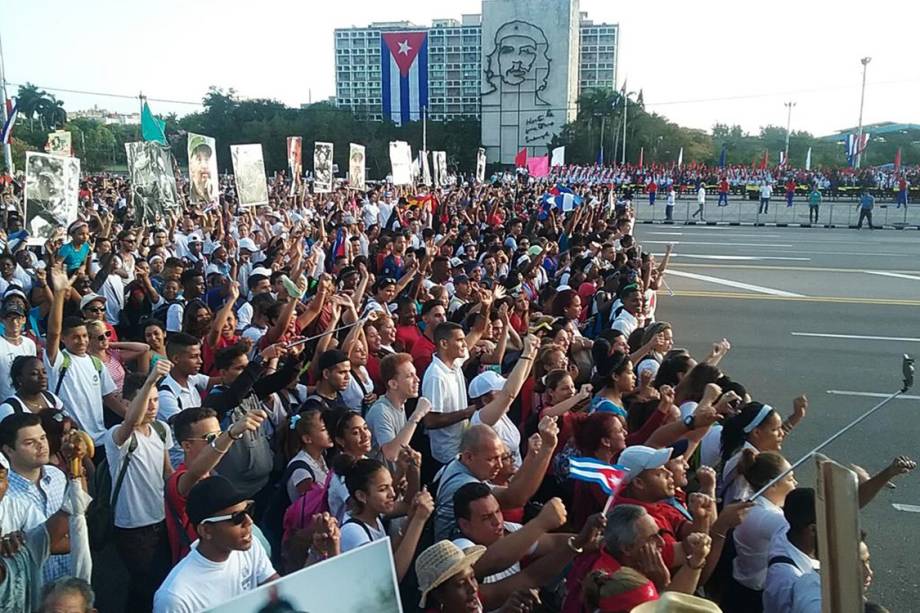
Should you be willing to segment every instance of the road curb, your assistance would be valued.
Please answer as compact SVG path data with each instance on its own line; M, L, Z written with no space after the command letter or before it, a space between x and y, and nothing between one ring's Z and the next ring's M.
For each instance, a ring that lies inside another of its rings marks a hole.
M797 228L809 228L816 227L828 229L857 229L857 225L843 224L821 224L815 225L806 223L768 222L711 221L690 221L684 222L661 220L636 220L637 224L654 225L681 226L725 226L758 227ZM876 225L873 229L894 230L920 230L920 224L904 224L892 225Z

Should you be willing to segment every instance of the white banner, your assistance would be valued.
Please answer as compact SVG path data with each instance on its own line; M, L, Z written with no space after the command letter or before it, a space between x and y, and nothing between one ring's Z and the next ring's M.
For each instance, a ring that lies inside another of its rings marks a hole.
M361 191L366 191L366 167L365 146L352 143L350 144L349 167L349 183L352 188Z
M433 151L433 156L435 171L435 185L439 187L446 187L448 182L447 175L446 153L443 151Z
M411 168L412 164L411 151L409 144L403 141L391 141L389 147L392 180L394 185L407 185L411 184Z
M551 167L564 166L565 164L565 148L563 145L552 150L552 155L550 165Z
M476 177L476 182L483 183L485 179L486 161L486 153L485 149L480 147L477 152Z
M325 142L315 142L314 149L314 193L327 193L332 191L333 185L333 144Z
M244 145L231 145L231 155L237 193L240 206L251 206L268 204L268 192L261 144L246 144Z

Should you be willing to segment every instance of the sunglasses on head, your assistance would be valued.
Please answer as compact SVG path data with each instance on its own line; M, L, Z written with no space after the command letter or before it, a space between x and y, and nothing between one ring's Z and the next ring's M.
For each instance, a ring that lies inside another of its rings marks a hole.
M243 509L230 514L206 518L199 523L217 523L226 521L230 521L234 525L240 525L244 523L247 516L251 519L253 518L254 501L247 501L247 506Z

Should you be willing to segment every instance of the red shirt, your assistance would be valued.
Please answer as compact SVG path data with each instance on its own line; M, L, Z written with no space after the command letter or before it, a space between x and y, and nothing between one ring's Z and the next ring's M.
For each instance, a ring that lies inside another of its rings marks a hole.
M574 531L579 531L584 525L589 517L594 514L602 511L607 501L608 497L599 484L579 480L575 480L572 502L572 512L570 518L571 525Z
M422 378L423 374L432 361L432 357L436 350L435 344L424 335L420 335L418 339L414 342L411 354L416 370L418 377Z
M235 336L230 339L226 339L222 334L218 338L215 347L210 346L207 342L203 342L201 347L202 363L201 372L210 376L214 375L214 362L216 354L221 349L235 345L238 341L239 337Z
M795 182L790 180L786 184L785 186L787 194L795 191L796 186Z
M719 187L719 191L723 193L727 193L729 190L729 184L727 180L724 179L720 182Z
M188 470L183 462L177 468L168 479L165 492L166 502L166 524L173 565L179 562L189 551L189 544L198 539L198 535L188 519L186 507L187 501L186 497L181 495L178 489L178 478ZM180 529L185 530L188 540L182 539ZM177 518L182 524L181 529L177 521Z
M614 502L614 506L621 504L631 504L644 507L662 531L660 534L665 544L662 554L665 564L671 569L680 565L681 561L674 561L674 545L679 541L678 535L682 526L689 521L678 510L664 502L648 503L618 495Z
M376 355L368 354L367 361L365 367L374 384L374 392L379 395L385 390L381 380L380 365L380 360Z
M622 566L616 559L602 548L599 552L593 552L581 554L575 558L566 577L566 596L562 608L562 613L580 613L587 610L582 602L582 584L585 578L592 572L596 570L612 575L619 571ZM611 597L603 598L601 610L607 612L629 611L643 602L657 600L659 596L653 583L649 580L647 584L633 590Z
M397 326L396 335L396 343L402 346L402 350L407 353L411 353L414 343L423 335L417 325L413 324L411 325L401 325Z

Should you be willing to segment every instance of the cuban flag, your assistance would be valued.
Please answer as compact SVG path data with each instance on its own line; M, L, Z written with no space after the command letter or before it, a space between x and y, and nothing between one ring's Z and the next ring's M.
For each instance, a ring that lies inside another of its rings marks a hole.
M428 59L427 32L400 32L381 32L381 88L383 117L392 121L397 125L421 119L421 108L428 105Z
M331 259L333 262L335 258L346 256L345 237L345 230L341 227L337 229L336 236L331 251Z
M569 476L575 479L598 484L608 496L615 496L620 488L629 470L625 467L617 465L609 465L589 457L571 457L569 461Z
M0 144L9 144L11 139L12 131L15 124L18 113L18 103L13 103L9 100L6 101L7 111L7 119L0 132Z

